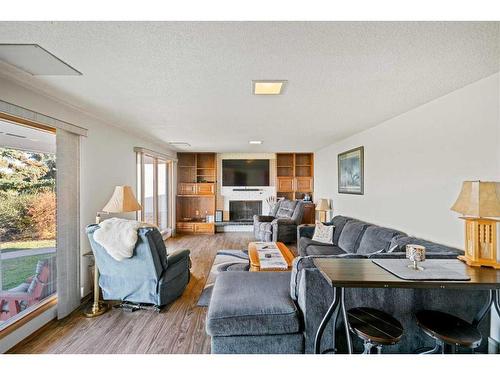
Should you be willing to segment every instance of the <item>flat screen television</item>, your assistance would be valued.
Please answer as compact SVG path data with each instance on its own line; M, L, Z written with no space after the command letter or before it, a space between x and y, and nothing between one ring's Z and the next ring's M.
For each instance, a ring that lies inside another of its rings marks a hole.
M222 159L222 166L223 173L222 184L224 186L269 186L269 175L270 165L269 160L263 159Z

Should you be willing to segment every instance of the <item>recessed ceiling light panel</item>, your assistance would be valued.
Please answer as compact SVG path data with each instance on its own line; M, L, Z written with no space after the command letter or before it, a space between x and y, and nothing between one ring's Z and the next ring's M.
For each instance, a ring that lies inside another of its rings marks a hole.
M251 140L250 139L249 144L256 145L260 145L264 142L260 140Z
M0 61L1 61L14 66L32 75L83 75L81 73L66 63L37 44L0 44Z
M188 142L180 141L169 141L168 144L174 146L178 146L191 147L191 146Z
M252 80L252 90L254 95L280 95L283 93L284 87L287 82L286 80Z

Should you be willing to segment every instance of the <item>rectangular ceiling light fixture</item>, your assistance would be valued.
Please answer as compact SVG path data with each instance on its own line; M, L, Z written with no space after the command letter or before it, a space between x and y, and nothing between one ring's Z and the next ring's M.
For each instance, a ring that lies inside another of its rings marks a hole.
M82 73L72 67L68 64L46 50L37 44L0 44L0 61L1 61L14 66L34 76L41 75L56 75L60 76L73 75L82 75Z
M181 141L168 141L167 143L170 145L174 146L187 147L191 147L191 144L187 143L189 142Z
M284 87L287 81L285 80L253 80L252 83L253 95L282 95Z

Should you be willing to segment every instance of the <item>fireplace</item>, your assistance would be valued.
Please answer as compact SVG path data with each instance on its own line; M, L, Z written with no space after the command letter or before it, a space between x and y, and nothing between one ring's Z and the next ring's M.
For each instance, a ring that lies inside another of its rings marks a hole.
M230 221L245 222L249 222L253 221L253 215L260 215L262 212L262 201L258 200L231 200L229 203L229 213Z

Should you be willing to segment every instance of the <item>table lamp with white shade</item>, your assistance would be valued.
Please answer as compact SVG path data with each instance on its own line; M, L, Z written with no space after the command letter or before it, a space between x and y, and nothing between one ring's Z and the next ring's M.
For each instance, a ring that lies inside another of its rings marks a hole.
M451 209L464 215L461 219L465 220L465 255L458 257L471 266L489 266L500 270L500 253L498 247L498 238L500 234L497 228L497 224L500 216L500 182L482 181L464 181L462 187L461 192Z
M133 212L141 210L141 205L138 203L130 186L116 186L112 196L104 207L102 211L97 213L96 218L96 224L100 223L102 214L120 213ZM94 268L94 301L92 307L85 312L86 317L95 317L103 314L109 309L108 305L99 300L100 291L99 286L99 273L96 262Z
M323 199L320 199L316 207L316 211L320 212L319 213L319 219L321 222L325 222L326 220L326 212L331 210L331 207L329 199L327 199L321 198Z

